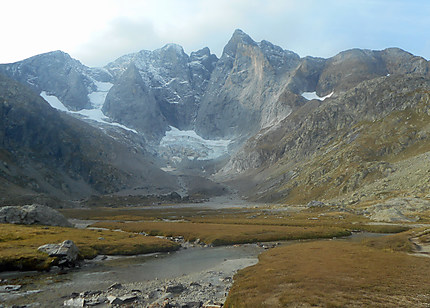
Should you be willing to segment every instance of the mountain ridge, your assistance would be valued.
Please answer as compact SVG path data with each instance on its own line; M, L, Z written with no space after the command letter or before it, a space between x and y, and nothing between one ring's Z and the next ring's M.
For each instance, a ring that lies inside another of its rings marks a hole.
M39 92L54 96L71 111L86 108L97 111L105 117L102 124L89 121L92 126L106 128L106 123L114 122L130 129L127 133L116 127L110 127L122 138L130 133L129 141L139 143L143 150L158 157L158 164L176 176L186 174L212 178L232 184L251 198L272 201L293 201L308 202L307 198L292 197L299 187L311 190L304 179L294 180L297 176L310 176L319 169L318 160L328 159L321 149L328 149L330 143L343 137L351 139L350 143L340 142L342 149L349 148L361 139L345 131L362 123L379 122L395 113L404 114L408 108L416 112L428 90L430 65L428 61L398 48L388 48L383 50L349 49L330 58L302 57L264 40L257 42L238 28L227 43L219 59L206 47L187 55L180 45L168 44L153 51L144 50L123 56L101 68L89 68L60 51L40 55L16 63L0 65L1 72ZM342 192L352 194L360 185L346 183L354 176L365 182L372 178L379 180L391 163L359 156L360 163L346 160L352 171L359 167L372 176L344 174L344 178L330 177L324 185L308 179L321 189L330 183ZM317 198L339 197L335 194L309 194ZM174 136L180 136L181 142L174 142ZM409 151L410 143L402 151ZM393 135L395 127L389 126ZM423 106L420 112L426 112Z

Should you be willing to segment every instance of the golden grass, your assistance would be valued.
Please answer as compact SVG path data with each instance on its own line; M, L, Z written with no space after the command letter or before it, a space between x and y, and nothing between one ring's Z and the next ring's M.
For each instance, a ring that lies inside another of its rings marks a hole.
M327 238L343 236L348 236L350 232L342 228L333 227L311 226L307 227L295 226L260 225L240 224L199 223L180 222L97 222L91 226L113 229L119 229L130 232L144 232L152 235L175 236L184 236L185 240L192 241L199 239L207 244L222 245L257 242L264 241L272 241L302 239Z
M333 227L351 230L359 230L378 233L395 233L404 231L409 228L393 225L369 225L370 220L362 216L346 212L341 212L328 208L316 208L304 209L298 212L276 211L272 211L264 209L222 209L222 210L191 208L169 209L164 208L160 209L100 208L94 209L74 209L62 210L63 214L70 218L115 221L152 221L173 220L183 220L187 222L199 223L222 224L253 225L291 226L300 227Z
M107 231L83 230L79 229L55 227L39 226L29 226L9 224L0 224L0 270L28 269L44 269L49 267L49 264L53 259L44 254L37 251L38 246L50 243L58 243L67 239L74 241L80 250L80 254L82 258L92 258L98 254L119 255L131 255L162 251L169 251L177 249L178 245L170 241L152 237L146 237L139 235L121 232Z
M192 208L171 208L168 206L158 209L132 208L114 208L102 207L86 209L64 209L60 210L62 214L69 218L72 218L88 220L123 220L132 221L149 220L172 219L187 219L198 216L210 216L224 213L222 214L236 213L242 210L225 209L219 210Z
M315 241L276 248L268 251L261 255L258 264L240 271L234 278L235 282L228 296L225 307L382 307L428 307L430 299L429 292L430 262L429 258L421 258L408 255L404 253L380 250L356 243L328 241Z
M409 239L418 231L414 230L408 231L392 235L376 238L370 238L363 241L363 243L367 246L379 249L391 251L413 252L414 248L414 244Z

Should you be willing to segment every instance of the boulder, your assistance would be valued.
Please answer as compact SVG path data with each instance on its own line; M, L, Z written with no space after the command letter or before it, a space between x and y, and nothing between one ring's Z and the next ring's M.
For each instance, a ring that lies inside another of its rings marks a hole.
M15 206L8 206L0 208L0 223L26 224L27 225L35 224L55 226L68 227L74 226L60 213L54 209L44 205L32 204L33 205Z
M39 247L38 250L39 251L46 253L50 256L59 258L59 265L73 265L78 258L79 250L73 241L69 240L65 240L65 241L59 244L47 244Z

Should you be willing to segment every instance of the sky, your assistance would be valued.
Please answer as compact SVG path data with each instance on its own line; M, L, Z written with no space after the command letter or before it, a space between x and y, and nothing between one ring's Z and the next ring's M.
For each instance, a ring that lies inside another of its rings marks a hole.
M5 0L0 2L0 33L2 40L0 51L0 63L15 62L47 51L62 50L90 67L103 66L121 56L144 49L153 50L161 47L168 43L176 43L184 47L185 52L189 53L207 46L219 57L235 29L241 29L257 41L266 40L304 56L330 57L344 50L352 48L362 48L378 50L390 47L398 47L430 60L430 1L426 0L73 0L17 0L9 1Z

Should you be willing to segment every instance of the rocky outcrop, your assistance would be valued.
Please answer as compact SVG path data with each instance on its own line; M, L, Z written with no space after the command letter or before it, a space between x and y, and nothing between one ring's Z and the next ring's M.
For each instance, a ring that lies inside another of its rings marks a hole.
M158 139L163 136L168 127L166 119L162 114L155 98L154 94L150 88L146 86L136 66L132 63L126 71L120 76L118 80L108 93L102 111L115 121L123 123L129 127L137 130L143 134L147 140L151 140Z
M0 223L8 223L19 224L34 225L32 224L45 225L67 227L72 227L72 225L62 214L55 210L49 207L44 205L32 204L33 205L17 206L8 206L0 208Z

